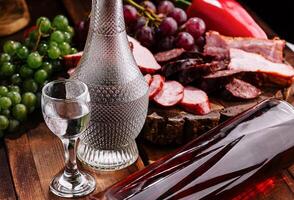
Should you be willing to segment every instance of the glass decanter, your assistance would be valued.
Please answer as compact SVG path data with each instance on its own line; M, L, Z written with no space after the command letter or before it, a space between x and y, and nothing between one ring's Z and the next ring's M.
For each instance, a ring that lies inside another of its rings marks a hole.
M92 0L92 6L90 26L83 56L76 70L71 78L80 80L87 84L90 92L91 100L91 119L89 127L80 139L80 143L78 149L78 158L84 163L94 168L101 170L114 170L123 168L135 162L138 157L138 152L135 140L143 126L147 114L148 104L148 86L135 61L128 43L123 14L123 5L122 0Z

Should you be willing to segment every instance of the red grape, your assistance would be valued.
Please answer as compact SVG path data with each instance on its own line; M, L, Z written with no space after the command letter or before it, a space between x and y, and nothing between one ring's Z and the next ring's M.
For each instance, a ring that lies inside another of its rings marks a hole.
M185 28L186 32L190 33L195 39L199 38L201 36L205 33L206 26L204 21L202 19L195 17L191 18L185 23Z
M167 15L173 11L175 7L173 3L169 1L161 1L158 7L158 13L161 13Z
M205 38L202 36L199 37L199 38L195 40L195 43L198 47L202 49L205 44Z
M125 21L127 25L134 23L136 21L138 13L137 12L136 8L132 6L128 5L124 5L123 10Z
M152 29L148 26L144 26L139 29L138 29L136 33L136 37L141 44L146 47L151 47L154 43L154 33Z
M186 50L191 50L193 49L195 45L194 44L194 39L191 34L190 34L186 32L180 32L177 37L176 40L176 46L180 48L184 48Z
M179 8L175 8L169 15L171 17L175 19L178 24L178 25L182 25L183 23L187 21L187 15L185 11L183 9Z
M83 49L86 42L88 32L89 28L90 20L89 17L86 21L82 21L78 22L75 26L75 40L76 40L75 42L81 50L82 49Z
M158 43L158 47L159 49L164 51L172 49L174 46L175 37L173 36L169 36L162 38Z
M172 18L171 17L167 17L165 18L164 18L159 27L160 33L165 36L171 35L175 34L178 28L177 22Z
M156 13L156 8L154 4L150 1L144 1L140 4L145 8L146 8L151 11L155 13Z
M145 17L144 16L140 16L140 18L139 16L134 25L134 29L137 30L142 27L146 25L147 21Z

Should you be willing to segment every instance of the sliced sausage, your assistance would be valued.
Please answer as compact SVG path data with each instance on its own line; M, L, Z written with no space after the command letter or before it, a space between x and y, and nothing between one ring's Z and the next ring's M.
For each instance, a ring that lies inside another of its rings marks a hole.
M242 99L253 99L257 97L261 94L261 91L257 88L249 83L245 82L245 81L235 78L227 84L225 86L226 91L234 97Z
M181 56L185 51L183 48L178 48L174 49L167 51L156 53L154 56L157 62L162 63L164 63L175 59Z
M161 68L161 67L155 59L153 55L147 48L143 46L135 39L129 36L128 37L128 41L132 43L133 50L132 50L134 58L142 73L145 74L150 73L148 74L153 74L162 69Z
M211 111L209 101L207 94L203 91L197 88L190 86L188 86L184 88L184 96L180 103L181 107L183 107L185 110L194 114L200 115L204 115L209 113Z
M152 77L152 81L149 88L149 99L151 99L151 100L161 91L164 84L164 77L163 77L160 75L155 75Z
M173 106L180 102L182 100L183 96L184 87L178 82L176 81L166 81L168 82L164 82L162 89L154 98L154 101L158 104L162 106L167 107Z

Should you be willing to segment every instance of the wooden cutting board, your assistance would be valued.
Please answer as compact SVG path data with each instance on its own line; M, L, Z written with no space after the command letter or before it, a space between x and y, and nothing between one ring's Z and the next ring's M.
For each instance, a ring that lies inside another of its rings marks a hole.
M23 28L29 23L30 17L30 16L27 5L25 1L26 0L0 0L0 36L4 36L12 34Z

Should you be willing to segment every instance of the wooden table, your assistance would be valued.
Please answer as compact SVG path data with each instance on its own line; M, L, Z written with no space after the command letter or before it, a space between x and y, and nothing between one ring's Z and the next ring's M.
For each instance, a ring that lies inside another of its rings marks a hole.
M12 135L8 137L4 141L0 141L0 199L19 199L24 200L61 199L48 192L49 182L54 175L61 170L64 165L63 160L63 150L60 142L48 129L40 117L41 116L33 116L31 119L30 129L21 135ZM88 14L89 5L89 1L67 0L60 1L56 0L29 0L27 1L31 14L33 20L42 15L51 17L60 13L66 13L66 8L72 20L76 22ZM150 152L143 150L149 149L139 144L140 152L144 162L139 158L137 162L128 168L114 172L95 172L85 168L84 169L89 171L95 175L97 182L97 187L95 193L101 191L107 187L131 174L136 171L142 169L148 162L153 161L165 154L171 151L171 149L158 149L157 153L150 156ZM279 180L273 189L267 193L256 196L255 199L272 200L290 200L294 199L294 165L276 176ZM289 59L293 59L292 65L294 65L293 53L287 50L285 55ZM22 31L7 38L21 39ZM265 29L268 33L272 33L270 29L262 24ZM6 38L0 38L0 45ZM74 3L81 3L77 6L74 6Z

